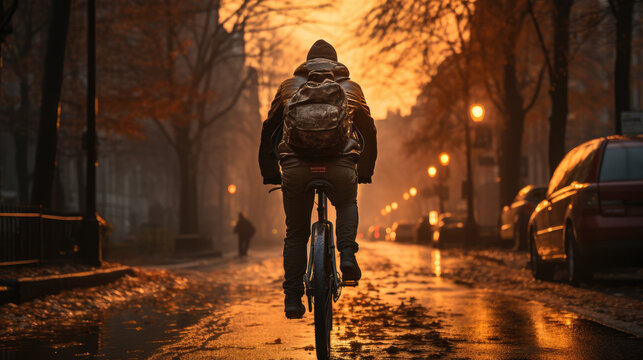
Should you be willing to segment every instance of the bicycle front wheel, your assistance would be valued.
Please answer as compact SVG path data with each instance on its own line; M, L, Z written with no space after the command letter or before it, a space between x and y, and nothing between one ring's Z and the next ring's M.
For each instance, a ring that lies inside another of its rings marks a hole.
M318 224L313 228L314 242L314 266L313 270L314 292L314 315L315 331L316 351L318 360L328 360L330 357L330 334L332 326L332 295L330 263L327 243L326 245L328 228L323 224Z

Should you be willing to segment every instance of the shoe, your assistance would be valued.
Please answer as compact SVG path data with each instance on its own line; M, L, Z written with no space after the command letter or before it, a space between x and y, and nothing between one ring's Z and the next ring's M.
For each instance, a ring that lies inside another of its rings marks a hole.
M300 295L299 297L286 295L285 300L285 314L288 319L299 319L303 318L303 316L306 310L305 306L303 304Z
M340 269L342 273L342 279L345 281L359 281L361 277L361 271L358 265L356 260L355 253L352 249L350 250L346 249L340 253Z

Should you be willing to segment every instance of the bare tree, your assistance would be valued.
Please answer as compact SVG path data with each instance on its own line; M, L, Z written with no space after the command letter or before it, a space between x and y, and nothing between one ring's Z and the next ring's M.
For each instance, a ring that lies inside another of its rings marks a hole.
M394 68L411 64L417 59L422 59L421 65L417 69L417 75L426 77L435 73L442 62L452 63L457 81L453 83L456 87L456 96L450 101L455 117L464 129L464 137L466 157L466 181L467 215L466 226L468 234L467 239L471 242L477 235L477 228L474 215L473 178L471 161L470 130L468 109L471 104L471 96L473 68L472 34L471 29L475 6L472 0L447 0L393 1L381 0L376 2L363 21L362 26L370 40L368 44L377 47L382 54L394 54L392 64Z
M505 0L477 1L475 29L479 45L478 51L483 69L479 74L489 97L503 116L499 132L500 140L499 168L500 174L500 207L507 205L520 188L520 172L515 170L520 168L524 125L527 114L534 106L539 94L545 68L539 64L539 59L534 62L531 43L533 39L526 35L525 24L528 14L527 3L523 1Z
M630 75L632 51L632 31L634 8L638 0L608 0L609 8L616 21L615 43L616 55L614 66L614 110L615 114L614 119L614 127L616 135L622 133L620 117L622 112L630 110Z
M546 61L546 66L550 84L549 93L552 108L549 119L549 172L552 173L565 154L565 139L567 119L569 107L568 102L568 90L570 46L570 22L572 7L574 0L544 0L540 2L552 16L551 22L553 38L553 44L549 45L542 30L541 22L534 6L535 0L527 0L529 13L536 32L541 49Z
M303 21L300 11L323 6L316 2L301 6L294 5L289 1L265 0L243 0L222 3L218 0L198 1L182 1L166 0L159 5L157 1L131 0L116 8L112 16L115 23L108 32L121 39L110 48L105 48L106 64L115 63L106 67L105 74L112 74L113 87L104 94L103 108L108 108L107 117L120 118L124 123L150 119L177 155L180 181L179 210L179 232L184 233L198 233L198 165L208 131L232 110L246 89L251 73L245 69L245 41L256 33ZM275 25L262 21L268 13L287 20Z
M40 113L40 122L38 136L31 203L47 207L51 205L57 154L57 142L59 122L59 109L62 87L65 50L69 20L71 0L61 0L54 3L52 7L52 12L48 35L47 46L44 64L44 72L42 84L42 93Z
M33 103L35 99L40 99L40 94L43 65L42 61L43 35L47 23L48 9L40 0L22 1L13 20L12 33L3 45L3 71L2 94L0 101L0 124L12 134L14 147L15 169L18 182L18 201L24 204L29 202L29 194L30 176L28 166L28 150L29 138L35 132L36 122L36 108Z

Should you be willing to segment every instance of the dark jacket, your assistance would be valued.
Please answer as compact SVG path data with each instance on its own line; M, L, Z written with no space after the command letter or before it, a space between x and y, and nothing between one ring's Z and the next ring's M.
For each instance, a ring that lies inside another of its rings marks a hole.
M356 130L342 153L337 157L354 157L357 164L359 183L370 183L373 174L377 152L376 129L367 104L360 86L349 78L349 70L342 64L328 59L316 58L307 61L298 67L291 78L286 80L281 84L273 101L267 117L263 124L259 154L259 162L264 184L281 184L281 178L279 163L280 159L286 161L290 164L299 160L305 163L307 159L300 158L285 144L280 144L283 128L283 114L286 103L307 80L308 74L311 70L332 69L336 81L342 86L346 93L348 102L348 114L353 117L353 125Z
M253 236L255 232L255 228L249 220L244 217L239 217L238 221L234 229L234 233L238 234L241 239L249 239Z

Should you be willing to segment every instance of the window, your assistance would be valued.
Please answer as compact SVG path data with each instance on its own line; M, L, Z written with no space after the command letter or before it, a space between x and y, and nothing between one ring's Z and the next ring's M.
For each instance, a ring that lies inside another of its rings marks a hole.
M598 141L593 141L593 142L586 144L582 149L578 157L578 161L576 166L571 177L571 181L568 185L574 182L582 183L586 182L588 176L591 169L596 151L600 142Z
M643 180L643 143L639 142L610 142L606 148L601 167L600 176L600 181L616 181L639 180Z
M562 187L561 183L564 179L564 178L568 171L570 160L575 153L579 148L575 148L567 154L559 164L553 174L549 183L547 194L551 194L557 190Z
M528 200L534 202L538 202L543 201L541 200L545 198L545 195L546 189L542 188L533 188L529 193L527 197Z

